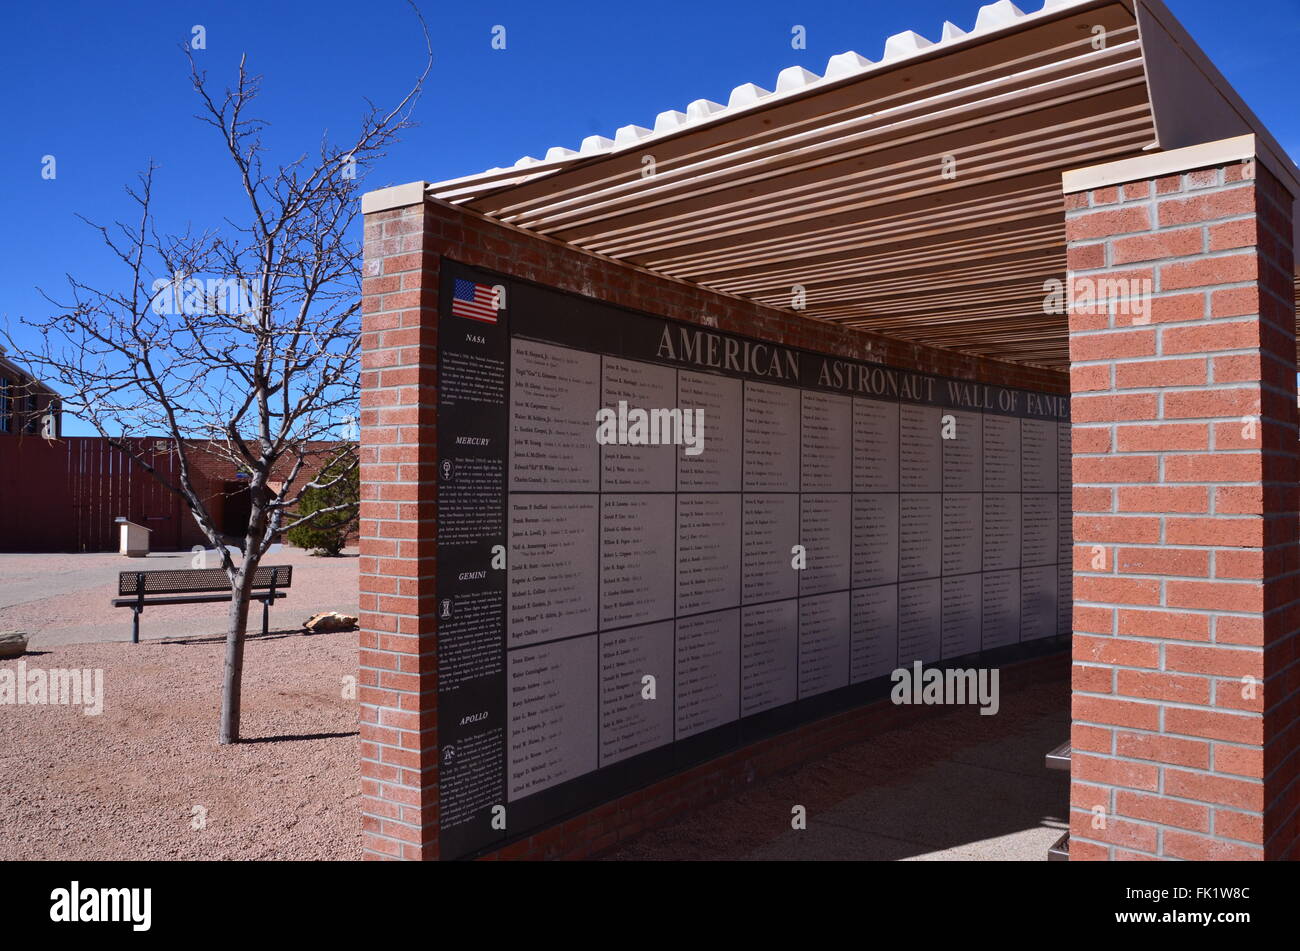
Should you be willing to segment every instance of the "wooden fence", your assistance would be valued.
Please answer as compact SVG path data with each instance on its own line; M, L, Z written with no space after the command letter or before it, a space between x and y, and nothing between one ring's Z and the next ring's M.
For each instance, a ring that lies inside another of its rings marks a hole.
M113 519L122 516L152 529L150 543L153 550L174 550L191 545L196 534L192 519L178 498L120 449L98 437L71 437L49 442L32 435L0 437L0 551L44 552L49 551L87 552L117 550L119 533ZM163 442L147 439L134 442L149 451L151 463L166 475L175 475L176 459Z

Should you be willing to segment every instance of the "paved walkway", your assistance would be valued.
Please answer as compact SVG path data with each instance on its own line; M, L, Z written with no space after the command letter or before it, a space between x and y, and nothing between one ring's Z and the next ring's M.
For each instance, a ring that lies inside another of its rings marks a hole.
M607 857L616 860L731 859L748 860L1012 860L1045 861L1048 848L1065 831L1069 789L1068 774L1044 768L1044 754L1069 736L1069 680L1064 677L1004 695L1000 714L986 718L965 707L904 729L891 731L838 751L684 818L675 824L643 834ZM807 809L807 828L791 830L791 808L802 804Z
M191 569L195 555L188 551L176 553L152 553L145 558L129 558L113 553L0 554L0 630L16 629L28 632L32 649L77 643L129 641L131 633L131 610L110 605L117 592L117 574L125 570ZM332 610L355 615L358 609L358 562L355 549L346 549L343 558L314 557L299 549L284 545L268 553L262 563L295 565L293 582L287 596L271 610L271 630L295 630L314 612ZM217 603L148 607L141 617L141 640L225 633L226 604ZM255 603L250 610L250 628L260 630L262 608ZM216 553L206 552L206 567L220 567Z

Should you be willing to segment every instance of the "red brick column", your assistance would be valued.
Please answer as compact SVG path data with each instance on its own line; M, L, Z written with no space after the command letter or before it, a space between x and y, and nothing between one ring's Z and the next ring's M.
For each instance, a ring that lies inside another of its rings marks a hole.
M1065 175L1070 271L1075 569L1071 824L1071 859L1266 859L1296 857L1297 825L1297 474L1296 354L1291 196L1262 162L1233 155L1234 140ZM1150 281L1151 300L1096 302L1107 291L1132 292L1134 285L1099 287L1099 280Z
M360 587L360 652L357 694L359 700L363 842L366 858L437 858L438 789L437 784L435 585L436 561L436 351L438 256L426 244L428 225L421 183L366 195L362 341Z

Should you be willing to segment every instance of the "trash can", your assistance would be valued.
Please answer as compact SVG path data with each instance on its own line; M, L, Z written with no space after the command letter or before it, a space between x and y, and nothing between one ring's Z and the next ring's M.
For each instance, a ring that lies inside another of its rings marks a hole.
M119 517L114 520L120 526L120 554L130 557L145 557L149 552L149 535L151 529L130 521L123 517Z

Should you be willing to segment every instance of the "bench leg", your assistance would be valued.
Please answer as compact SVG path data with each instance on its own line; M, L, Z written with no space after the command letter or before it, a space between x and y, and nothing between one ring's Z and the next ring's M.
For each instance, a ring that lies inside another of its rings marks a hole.
M269 607L270 603L269 599L263 599L263 630L262 632L265 637L269 632Z
M139 620L140 612L138 608L132 607L133 615L132 644L139 644Z

